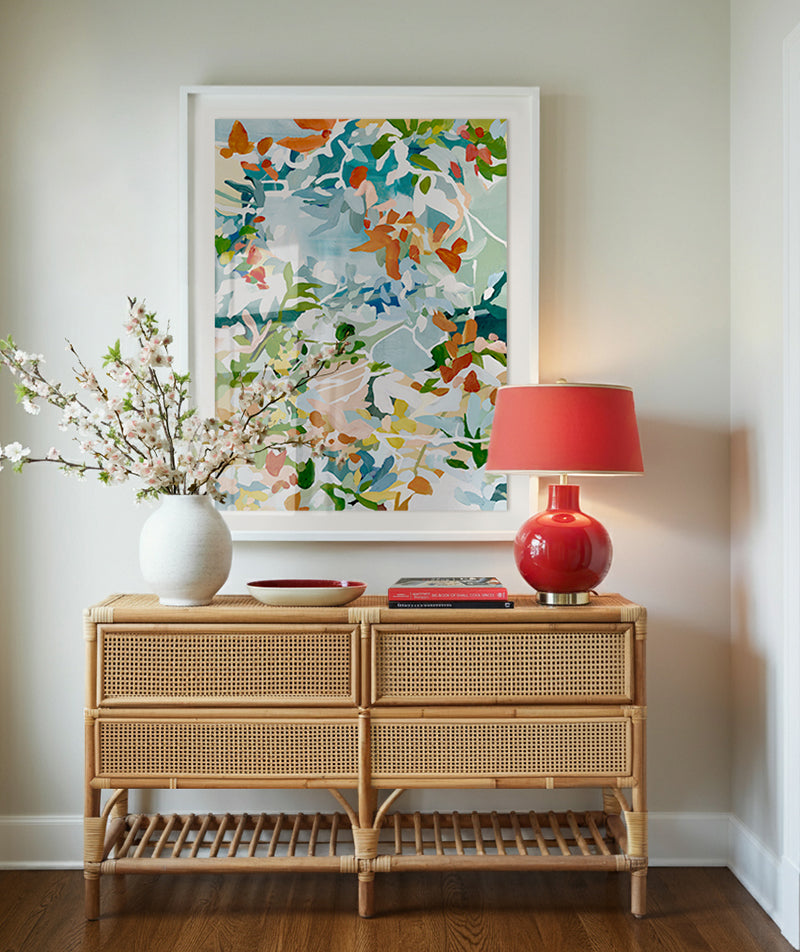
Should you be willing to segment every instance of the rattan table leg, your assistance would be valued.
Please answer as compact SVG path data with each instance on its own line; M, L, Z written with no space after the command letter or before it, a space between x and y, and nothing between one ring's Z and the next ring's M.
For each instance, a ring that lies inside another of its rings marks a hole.
M647 866L642 868L633 870L631 874L631 913L638 918L643 918L646 914L646 894Z
M625 812L625 820L628 831L628 852L634 864L631 875L631 911L634 916L641 917L646 914L646 887L648 844L648 812Z
M359 877L358 890L358 908L359 916L363 918L371 918L374 914L374 891L375 881L373 872L371 880L366 880Z
M364 918L371 918L374 913L374 886L375 876L374 863L377 853L379 830L374 828L367 829L359 828L353 828L353 836L356 856L359 870L358 874L359 886L358 896L359 906L359 915Z
M104 817L86 816L84 820L84 868L85 890L85 918L91 920L99 919L99 891L100 865L102 858L106 821Z
M85 918L92 921L99 919L100 912L99 911L99 872L91 872L85 869L84 873L85 881L85 892L84 896Z

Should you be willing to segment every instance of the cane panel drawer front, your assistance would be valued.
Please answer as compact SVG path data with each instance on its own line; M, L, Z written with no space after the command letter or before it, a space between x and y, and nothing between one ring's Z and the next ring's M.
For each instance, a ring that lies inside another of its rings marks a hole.
M500 625L487 626L471 624L467 626L373 625L372 650L373 681L372 700L373 704L554 703L630 703L633 698L633 628L632 624L573 625L569 627Z
M119 780L197 780L212 786L215 779L281 780L294 778L329 779L333 782L355 780L358 768L358 727L356 718L326 719L301 718L281 719L158 718L100 717L95 724L95 770L97 777Z
M422 778L432 782L458 777L463 779L500 778L554 778L558 777L609 778L629 777L631 773L632 722L629 717L598 716L581 718L533 717L509 718L381 718L377 716L372 719L372 750L373 776L376 781L390 780L395 787Z
M352 625L215 626L149 625L105 625L100 627L97 695L101 707L156 706L185 703L211 706L291 704L330 706L357 704L358 664L358 628Z

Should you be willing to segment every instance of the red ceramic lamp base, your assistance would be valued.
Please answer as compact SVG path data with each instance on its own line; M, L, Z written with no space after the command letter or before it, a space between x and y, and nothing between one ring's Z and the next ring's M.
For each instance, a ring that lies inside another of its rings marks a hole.
M538 601L544 604L556 605L585 604L589 602L589 594L605 577L611 565L612 549L610 537L601 523L579 509L579 487L575 485L553 484L549 486L548 508L526 521L517 533L515 544L515 557L520 573L527 583L538 592Z

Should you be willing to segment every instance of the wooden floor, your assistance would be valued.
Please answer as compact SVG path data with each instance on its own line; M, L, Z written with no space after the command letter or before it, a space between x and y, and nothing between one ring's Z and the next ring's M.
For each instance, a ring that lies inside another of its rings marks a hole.
M101 884L101 921L86 923L83 918L83 878L79 871L0 871L0 952L272 952L449 952L457 950L592 952L791 952L773 923L727 869L652 868L648 876L649 916L639 921L627 914L628 876L614 874L472 873L378 875L376 917L367 921L356 916L356 878L324 874L139 876L105 877Z

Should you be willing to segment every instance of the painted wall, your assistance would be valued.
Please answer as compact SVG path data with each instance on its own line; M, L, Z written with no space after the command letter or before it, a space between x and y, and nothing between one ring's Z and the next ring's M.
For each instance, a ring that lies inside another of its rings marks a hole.
M0 334L13 333L25 349L47 353L52 374L66 374L65 335L87 356L99 355L118 332L128 294L143 296L164 316L179 316L178 107L181 84L410 84L529 85L542 87L540 377L630 384L635 389L647 473L642 479L586 481L582 500L610 528L616 559L605 586L647 605L650 615L649 807L664 816L723 815L730 809L729 652L729 23L725 0L557 0L496 0L491 9L476 0L409 0L400 8L383 0L325 5L309 0L286 4L98 0L10 0L0 12L0 288ZM2 635L0 639L0 817L72 817L82 806L83 607L114 591L142 588L136 557L138 531L148 512L133 505L130 491L76 483L41 468L22 477L0 473ZM261 544L237 544L228 591L241 591L249 576L339 574L363 577L376 593L403 573L497 574L515 588L518 579L508 544ZM0 439L47 449L55 439L53 417L30 418L14 407L9 381L0 381Z
M797 631L785 624L795 617L794 608L784 617L783 555L786 541L796 549L797 541L784 539L784 493L795 494L797 488L783 483L784 445L784 263L785 184L784 41L800 22L800 5L790 0L733 0L731 7L731 247L732 594L732 678L733 722L732 805L736 821L734 847L736 868L746 883L760 882L785 929L794 942L798 942L797 788L784 791L796 778L795 769L787 779L784 764L796 762L796 723L787 724L787 711L796 709L785 691L786 665L796 654ZM797 410L791 407L788 419L797 423ZM787 684L788 692L796 692L797 682ZM800 170L794 169L795 188L800 178ZM788 596L797 597L795 581ZM793 826L793 844L786 838Z

